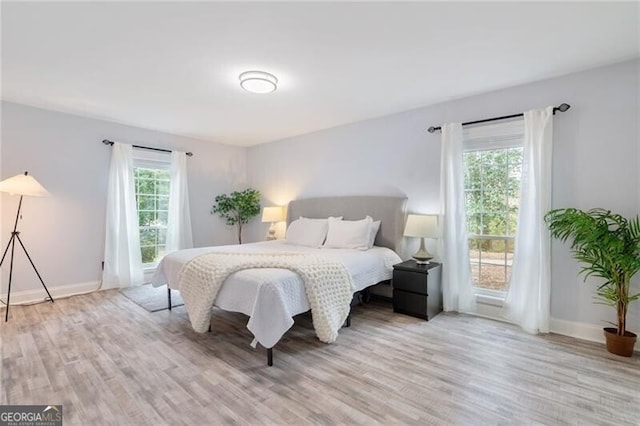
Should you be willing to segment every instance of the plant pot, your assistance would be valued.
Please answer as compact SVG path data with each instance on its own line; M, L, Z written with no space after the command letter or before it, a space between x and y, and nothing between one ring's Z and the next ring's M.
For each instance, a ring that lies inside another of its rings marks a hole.
M633 356L634 347L637 337L633 332L626 331L624 336L617 335L617 328L604 328L604 335L605 337L607 350L611 353L622 356L629 357Z

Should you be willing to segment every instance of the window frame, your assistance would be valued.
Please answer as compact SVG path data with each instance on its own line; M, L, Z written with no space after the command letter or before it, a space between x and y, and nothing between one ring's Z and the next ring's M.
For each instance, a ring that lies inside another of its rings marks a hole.
M524 148L524 122L523 117L498 123L482 124L465 127L463 131L463 164L465 154L470 152L489 151L503 149ZM497 290L479 287L472 283L474 293L479 299L490 304L500 305L506 296L508 290ZM504 240L506 245L508 241L512 241L515 247L517 227L510 236L508 219L505 228L506 235L472 234L467 227L467 240ZM465 216L468 217L469 213L466 208L466 197L467 189L465 184ZM481 256L478 264L481 274ZM479 190L482 194L483 189L481 185ZM518 211L521 206L518 202ZM507 169L510 167L507 162ZM470 268L472 263L470 258ZM466 163L464 167L466 172Z
M136 197L136 217L138 221L138 229L140 234L139 239L141 254L143 248L141 231L143 227L139 225L140 213L138 209L138 202L137 198L138 194L137 179L135 176L135 170L139 168L162 170L168 172L170 175L171 158L170 153L141 149L134 149L133 152L134 189ZM144 272L150 272L156 269L159 262L157 259L156 261L148 263L142 263L142 265ZM171 180L169 176L169 189ZM168 197L170 193L170 188L167 196Z

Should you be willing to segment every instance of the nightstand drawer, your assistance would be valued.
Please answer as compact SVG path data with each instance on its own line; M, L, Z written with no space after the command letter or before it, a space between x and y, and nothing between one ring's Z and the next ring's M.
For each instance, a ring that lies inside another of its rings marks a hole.
M425 265L418 264L413 260L410 260L394 265L393 278L393 306L394 312L405 314L424 319L429 320L442 311L442 294L440 276L441 264L433 262Z
M394 270L393 275L393 288L396 289L420 294L427 295L427 274L398 270Z
M421 295L400 290L394 288L393 293L393 311L427 320L428 320L428 299L426 295Z

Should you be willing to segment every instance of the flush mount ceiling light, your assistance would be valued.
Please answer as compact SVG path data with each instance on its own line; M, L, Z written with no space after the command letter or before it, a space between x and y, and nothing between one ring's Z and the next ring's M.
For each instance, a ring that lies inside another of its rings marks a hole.
M239 74L240 83L241 87L249 92L262 94L263 93L269 93L276 90L278 81L275 76L269 73L260 71L247 71Z

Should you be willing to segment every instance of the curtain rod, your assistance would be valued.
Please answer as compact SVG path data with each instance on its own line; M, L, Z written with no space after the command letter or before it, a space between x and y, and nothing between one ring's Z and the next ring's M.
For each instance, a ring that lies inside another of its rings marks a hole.
M520 117L524 115L524 113L516 114L498 117L486 119L462 123L462 126L482 123L513 118ZM570 107L570 105L566 103L563 103L556 107L553 108L553 112L554 116L557 111L566 112ZM441 126L435 127L428 127L428 132L433 133L439 130L441 130Z
M131 145L135 148L150 150L154 151L171 153L172 151L171 150L159 148L151 147L136 145ZM105 138L102 142L103 144L112 146L114 143L113 141L106 139ZM186 155L190 157L193 156L193 152L186 152Z

